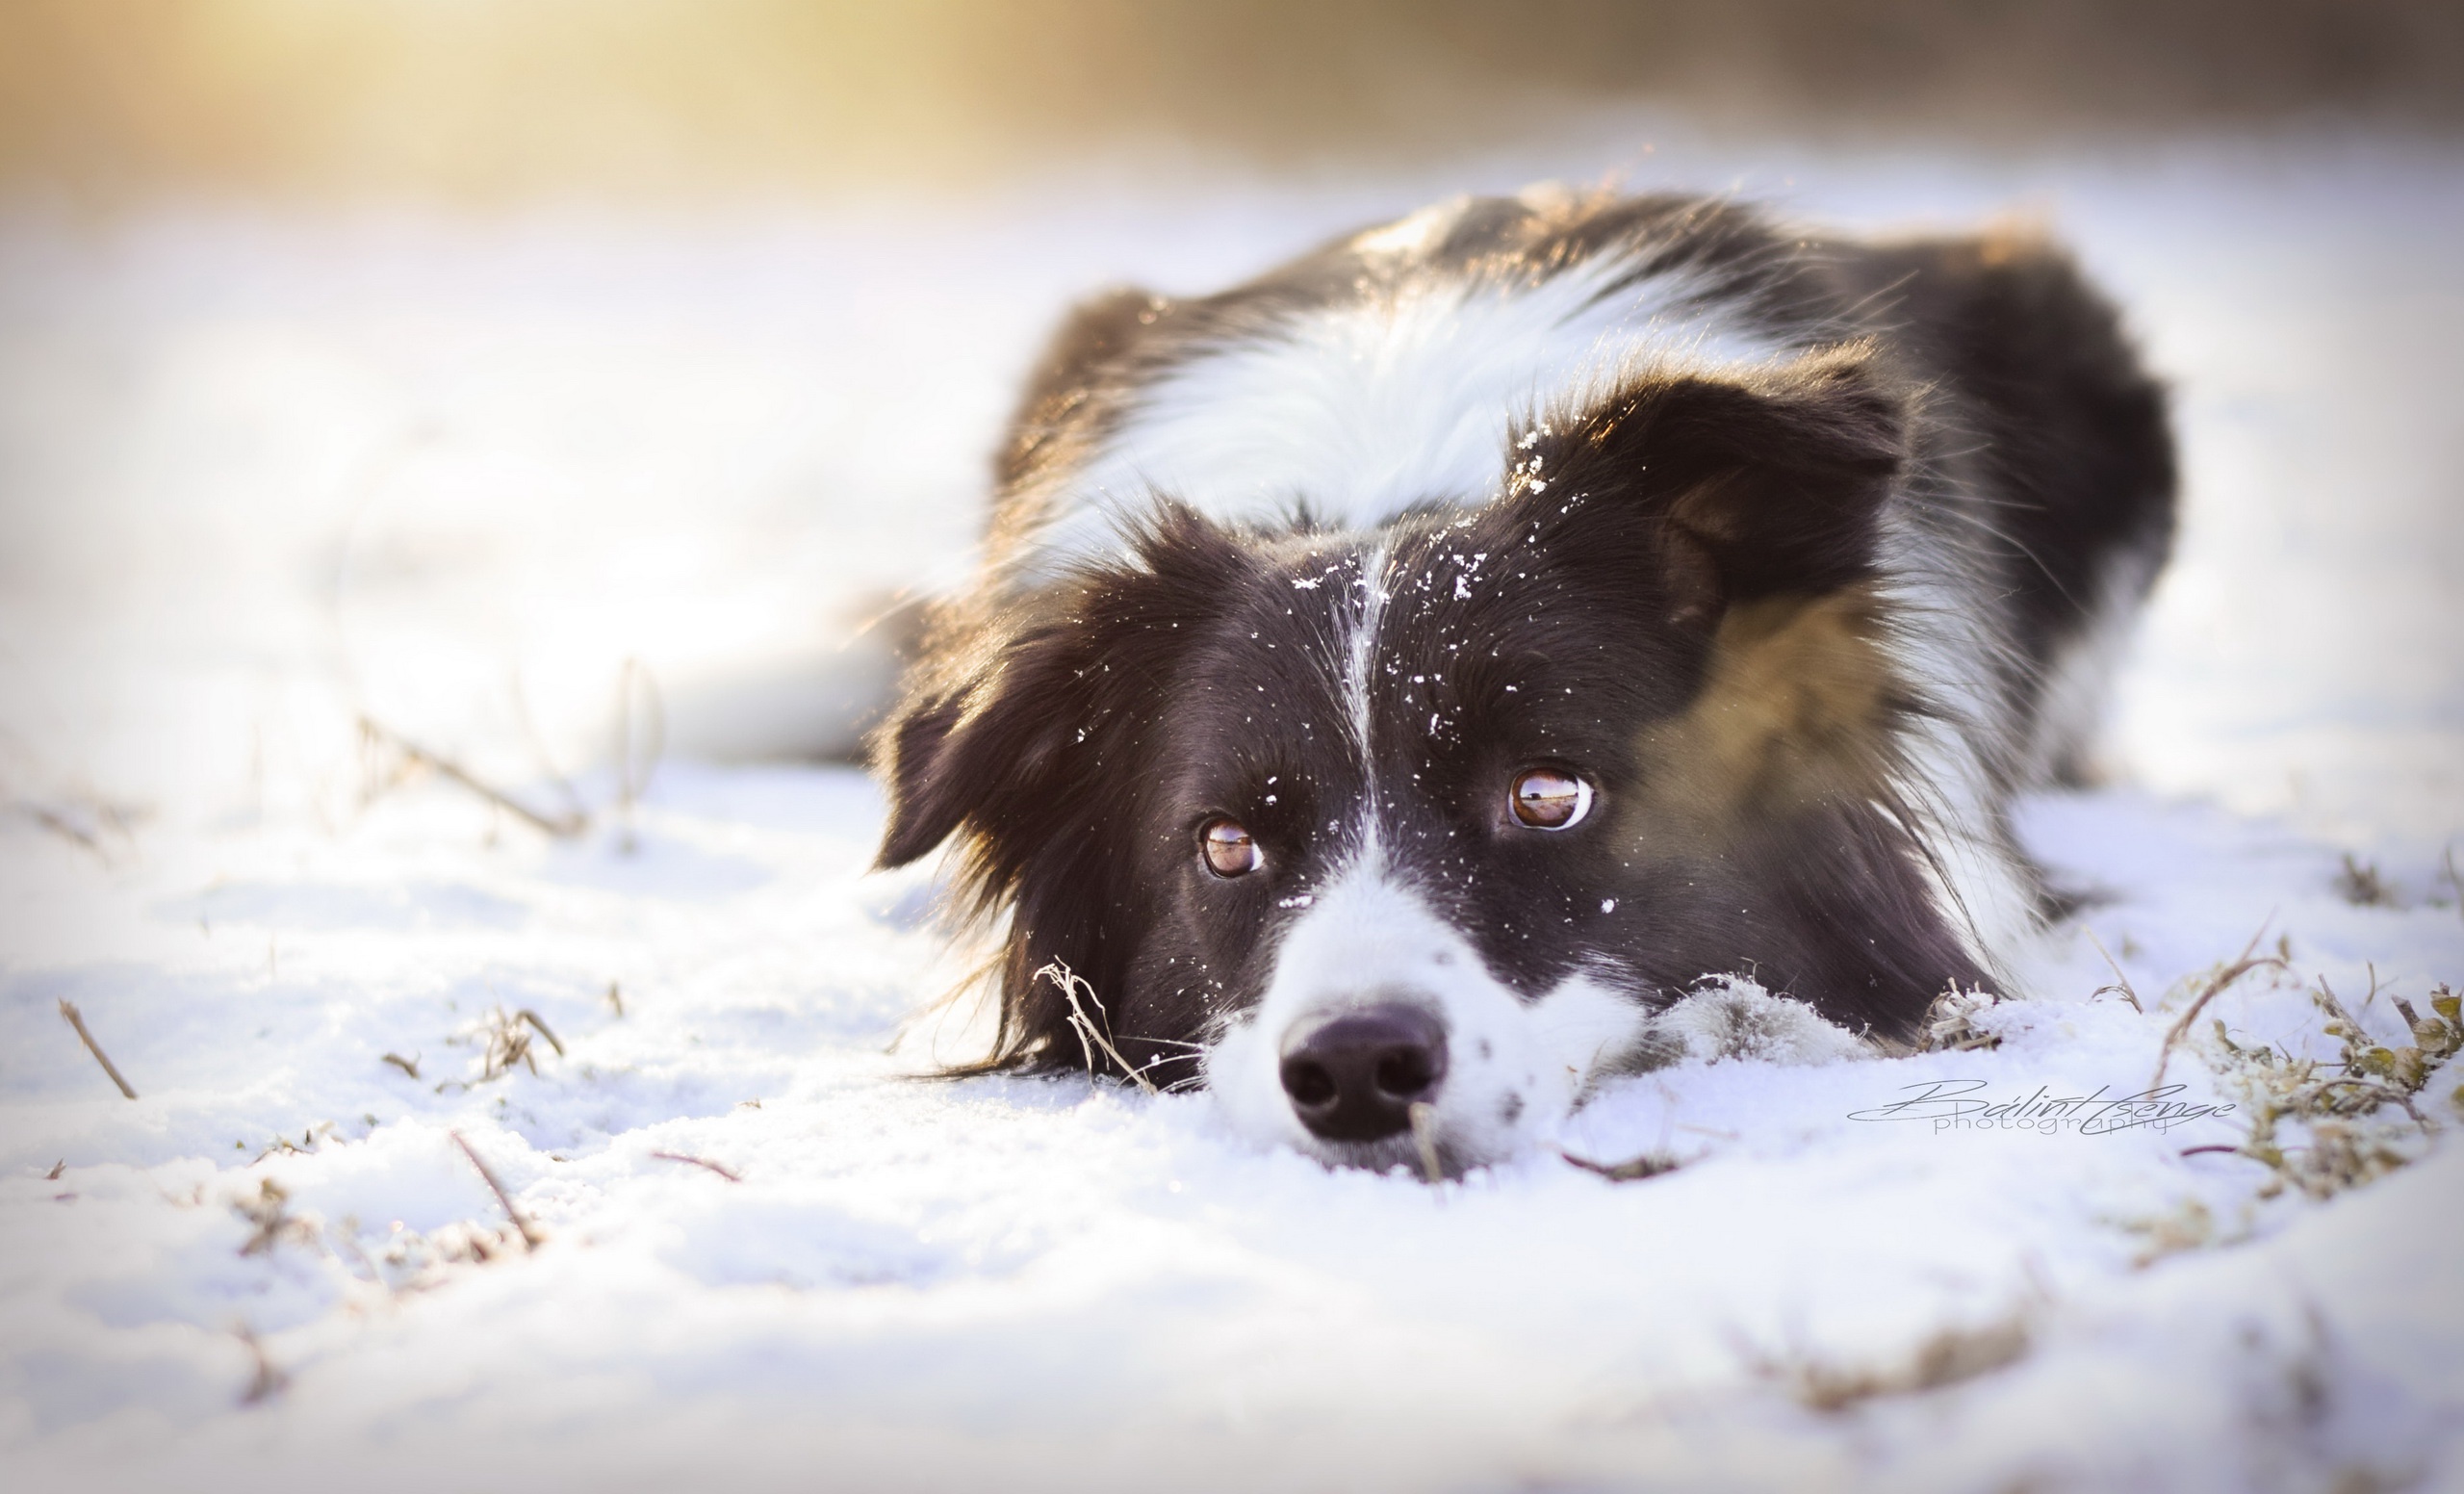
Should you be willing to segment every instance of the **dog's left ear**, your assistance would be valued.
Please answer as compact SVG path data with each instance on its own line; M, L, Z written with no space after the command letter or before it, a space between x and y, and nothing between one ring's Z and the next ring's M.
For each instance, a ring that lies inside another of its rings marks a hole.
M1852 345L1740 374L1648 374L1572 418L1556 417L1534 425L1517 441L1508 501L1538 530L1579 528L1610 516L1648 519L1673 614L1708 620L1727 605L1783 592L1823 594L1871 574L1883 502L1907 464L1907 396L1878 364L1869 346Z

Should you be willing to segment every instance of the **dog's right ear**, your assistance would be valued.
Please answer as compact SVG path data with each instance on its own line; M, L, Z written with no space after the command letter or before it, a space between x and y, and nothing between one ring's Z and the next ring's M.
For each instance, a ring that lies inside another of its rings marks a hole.
M1133 286L1103 293L1076 304L1051 337L1027 380L995 460L995 479L1004 490L1020 484L1066 444L1067 432L1084 422L1099 392L1115 381L1143 334L1172 314L1173 302Z
M904 865L930 852L972 820L976 830L996 834L1033 816L1039 803L1049 809L1056 797L1059 760L1085 735L1084 722L1098 711L1084 675L1092 642L1078 616L1051 615L997 621L979 630L971 650L976 654L941 687L925 687L892 715L877 740L875 759L892 801L877 865L886 868Z
M875 740L874 759L890 793L890 813L877 864L887 869L911 863L961 832L973 833L988 890L996 893L1052 843L1079 843L1111 800L1093 789L1134 770L1134 760L1158 719L1177 660L1232 589L1246 555L1221 532L1187 510L1168 506L1133 542L1129 563L1084 572L956 632L962 640L925 666L934 672L887 721Z

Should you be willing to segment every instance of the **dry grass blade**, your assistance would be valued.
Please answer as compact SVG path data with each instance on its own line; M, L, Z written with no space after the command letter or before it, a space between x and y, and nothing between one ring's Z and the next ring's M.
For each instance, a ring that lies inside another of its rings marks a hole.
M145 815L143 811L120 806L93 796L73 796L46 802L18 798L8 806L21 812L39 827L94 855L105 867L116 864L115 845L124 851L134 849L134 826Z
M729 1167L713 1161L693 1155L655 1149L648 1154L653 1158L699 1167L713 1172L732 1183L742 1182L742 1175Z
M64 1172L64 1159L57 1160L53 1168L43 1174L43 1181L59 1181Z
M89 1029L75 1004L64 998L59 1001L59 1010L89 1051L126 1098L136 1101L138 1095L103 1050Z
M1052 982L1063 993L1069 1006L1069 1023L1080 1039L1091 1077L1098 1071L1092 1051L1098 1046L1129 1079L1150 1095L1161 1093L1142 1071L1123 1058L1102 1027L1087 1014L1079 993L1100 1013L1106 1011L1089 983L1057 959L1037 971L1035 979Z
M38 825L84 848L108 862L108 855L98 837L52 808L38 804L28 804L23 807L31 818Z
M500 1180L458 1130L448 1134L478 1172L522 1238L526 1250L536 1249L543 1242L543 1237L515 1205Z
M1427 1101L1410 1103L1406 1110L1412 1135L1426 1180L1434 1184L1443 1180L1444 1172L1438 1146L1436 1129L1436 1107Z
M1810 1365L1800 1377L1797 1389L1802 1400L1813 1409L1833 1411L1879 1395L1907 1394L1935 1389L1971 1379L2014 1363L2025 1354L2031 1338L2025 1321L2015 1318L1971 1329L1946 1328L1926 1339L1910 1361L1887 1372L1833 1371Z
M2215 973L2166 1035L2162 1043L2155 1070L2148 1087L2151 1091L2162 1085L2171 1051L2208 1003L2251 970L2265 967L2283 968L2287 962L2280 956L2254 957L2266 930L2264 923L2236 960Z
M242 1256L270 1255L282 1244L314 1244L318 1235L315 1224L290 1213L288 1193L270 1177L261 1179L257 1196L233 1202L234 1212L251 1227L251 1234L238 1251Z
M654 677L638 658L628 657L619 676L614 722L614 758L619 792L618 813L624 828L624 846L629 852L636 847L632 825L634 806L646 792L664 752L666 722L663 701ZM642 730L636 731L636 715L642 716Z
M1930 1003L1917 1044L1918 1052L1953 1052L2000 1047L2001 1036L1976 1026L1974 1018L2001 1001L1999 994L1978 990L1962 992L1954 980Z
M1902 1360L1878 1364L1846 1364L1826 1361L1804 1350L1775 1354L1739 1341L1738 1352L1757 1375L1780 1383L1798 1404L1824 1413L1839 1413L1873 1399L1922 1393L1967 1381L2009 1366L2026 1355L2034 1337L2027 1314L2022 1310L1982 1325L1945 1327L1932 1333Z
M2135 1010L2144 1014L2144 1008L2125 973L2092 930L2082 929L2116 976L2116 985L2100 990L2114 992L2123 996Z
M525 1008L508 1015L500 1006L485 1012L475 1024L449 1042L476 1038L481 1045L480 1069L475 1083L485 1083L503 1076L519 1067L536 1075L539 1071L534 1047L534 1034L545 1040L560 1058L566 1054L563 1044L536 1013Z
M390 1051L381 1055L381 1062L397 1067L410 1078L416 1080L420 1078L418 1057L406 1058Z
M288 1384L288 1378L271 1360L258 1337L248 1326L243 1324L234 1328L234 1333L250 1352L253 1362L251 1380L242 1396L242 1404L257 1404L280 1393Z
M428 768L555 838L573 838L588 830L588 816L578 810L551 818L479 779L449 759L415 744L363 715L359 725L366 739L390 745L410 762Z
M2356 907L2401 907L2400 890L2374 863L2358 860L2349 851L2342 854L2341 868L2333 880L2333 889L2343 900Z
M517 1019L526 1022L539 1033L560 1058L566 1056L566 1049L556 1036L534 1011L525 1008L515 1014Z
M1675 1171L1681 1165L1676 1160L1658 1153L1646 1153L1620 1163L1603 1163L1560 1149L1559 1156L1571 1165L1618 1182L1647 1179Z

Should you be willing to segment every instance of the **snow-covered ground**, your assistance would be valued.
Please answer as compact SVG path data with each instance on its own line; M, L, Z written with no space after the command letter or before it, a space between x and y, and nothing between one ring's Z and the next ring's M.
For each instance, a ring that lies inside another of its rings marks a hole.
M2392 1054L2440 981L2464 981L2464 915L2443 856L2464 856L2464 157L2309 142L2019 162L1568 150L1406 178L1068 177L1005 195L702 215L528 211L493 220L168 209L100 224L22 207L0 218L0 1472L9 1487L2292 1488L2464 1487L2464 1158L2451 1069L2400 1109L2274 1127L2282 1166L2253 1157L2252 1116L2320 1089L2347 1049L2312 993L2323 979ZM963 576L986 447L1036 340L1066 296L1116 278L1200 290L1348 224L1449 193L1624 164L1632 182L1728 186L1835 222L1943 226L2013 207L2049 219L2116 292L2178 394L2191 493L2186 536L2121 690L2110 790L2030 805L2030 842L2100 901L2045 949L2038 1002L1979 1010L1939 1053L1797 1067L1752 1055L1692 1061L1604 1092L1564 1139L1584 1157L1676 1156L1677 1172L1621 1184L1544 1156L1438 1189L1245 1149L1194 1095L1156 1098L1078 1081L919 1082L899 1024L951 977L923 877L865 874L881 801L856 771L666 760L629 815L609 756L621 699L641 757L660 692L677 745L720 743L728 681L823 669L847 622L887 591ZM2137 1095L2209 970L2260 936L2261 966L2212 999L2163 1063L2183 1105L2236 1107L2157 1127L2084 1104L2040 1125L1944 1123L1940 1102ZM553 815L561 765L592 827L559 841L356 731L363 712ZM141 1097L123 1099L60 1014L67 1000ZM528 1250L455 1135L491 1168L540 1243Z

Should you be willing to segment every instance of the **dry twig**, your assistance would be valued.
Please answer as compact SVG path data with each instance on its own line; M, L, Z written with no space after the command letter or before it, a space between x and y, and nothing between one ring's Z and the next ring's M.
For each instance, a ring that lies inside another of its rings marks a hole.
M139 1096L106 1054L86 1025L76 1005L64 998L59 1001L60 1012L72 1027L84 1044L126 1098L134 1101Z
M233 1331L249 1352L253 1361L253 1373L249 1384L242 1396L242 1404L256 1404L281 1392L288 1384L288 1377L273 1363L253 1329L244 1323L235 1327Z
M543 1237L514 1204L509 1195L496 1175L458 1130L448 1132L450 1138L479 1173L521 1236L526 1250L536 1249L543 1242Z
M663 755L666 731L664 706L654 677L638 658L628 657L620 674L614 721L614 757L619 794L618 812L624 828L624 848L629 852L636 847L632 826L634 807L646 791ZM636 742L635 699L641 700L644 730Z
M1611 1164L1595 1161L1561 1149L1558 1155L1569 1164L1618 1182L1648 1179L1676 1170L1681 1165L1673 1158L1657 1153L1645 1153L1624 1162Z
M2252 958L2266 930L2264 922L2236 960L2214 974L2162 1041L2156 1070L2147 1088L2154 1090L2162 1085L2172 1049L2207 1003L2251 970L2264 967L2284 968L2286 962L2281 956Z
M1875 1398L1916 1394L1976 1378L2013 1364L2027 1353L2032 1336L2026 1314L2018 1313L1975 1327L1947 1327L1935 1331L1900 1362L1869 1367L1823 1362L1802 1352L1781 1358L1747 1349L1747 1361L1757 1373L1783 1383L1793 1398L1810 1409L1835 1414Z
M692 1155L663 1150L654 1150L648 1154L653 1158L696 1166L709 1171L733 1183L742 1181L741 1174L730 1168L714 1161Z
M453 760L412 742L363 715L359 720L364 738L391 746L412 763L427 767L490 803L513 814L554 838L573 838L588 830L588 816L578 810L551 818L479 779Z
M2333 880L2334 890L2348 903L2361 907L2401 907L2400 889L2372 863L2358 860L2351 852L2342 854L2341 869Z
M405 1073L410 1079L419 1080L419 1057L405 1058L390 1051L381 1055L381 1061L396 1067Z
M239 1252L242 1256L270 1255L282 1244L314 1244L318 1235L315 1224L290 1213L288 1192L270 1177L261 1178L259 1193L254 1198L236 1200L232 1205L234 1212L254 1228Z

